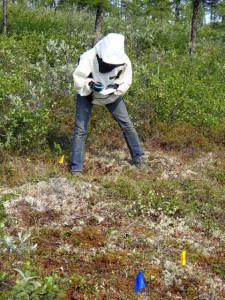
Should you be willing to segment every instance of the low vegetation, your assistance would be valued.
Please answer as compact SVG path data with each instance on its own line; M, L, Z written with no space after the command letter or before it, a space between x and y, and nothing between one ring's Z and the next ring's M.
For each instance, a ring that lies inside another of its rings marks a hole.
M225 295L224 277L225 273L224 256L224 201L225 191L224 154L219 152L191 155L151 148L147 154L149 158L149 168L143 171L130 166L125 151L102 152L94 154L87 152L86 171L84 175L72 177L67 173L67 166L48 163L48 169L43 167L43 162L35 162L38 167L31 177L35 179L18 186L1 188L1 271L1 281L2 299L219 299L223 299ZM138 293L134 293L135 276L140 270L144 272L147 288ZM180 253L185 248L187 252L186 266L180 266ZM24 179L31 169L31 165L24 170Z
M110 299L127 300L150 299L221 300L225 298L225 238L224 234L225 162L224 41L224 24L216 22L200 27L195 55L188 55L189 23L170 23L133 15L122 19L111 12L106 19L103 34L117 30L127 37L126 48L133 65L133 84L125 98L132 119L138 131L148 159L148 168L142 171L129 165L129 156L120 130L104 107L94 107L87 144L87 151L84 174L74 177L69 174L68 169L74 120L75 93L73 87L72 74L80 54L91 46L93 31L88 21L94 22L93 12L86 10L74 11L67 9L24 8L19 5L10 5L8 35L0 35L0 254L0 300L55 299L105 300ZM144 273L147 287L138 293L134 292L135 276L141 269ZM186 265L181 267L180 256L182 249L187 251ZM67 157L63 164L57 163L63 154Z

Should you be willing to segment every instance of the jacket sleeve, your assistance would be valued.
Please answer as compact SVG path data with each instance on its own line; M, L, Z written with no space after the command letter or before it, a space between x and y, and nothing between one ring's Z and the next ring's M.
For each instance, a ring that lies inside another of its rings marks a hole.
M114 81L115 84L119 84L119 86L117 90L114 94L120 96L124 95L127 91L131 85L132 81L132 68L130 60L128 58L128 61L125 66L120 75L119 78Z
M82 96L86 96L90 94L92 92L89 86L89 82L93 79L90 78L91 71L92 73L90 59L86 53L80 56L79 63L73 74L74 83L74 87L77 92Z

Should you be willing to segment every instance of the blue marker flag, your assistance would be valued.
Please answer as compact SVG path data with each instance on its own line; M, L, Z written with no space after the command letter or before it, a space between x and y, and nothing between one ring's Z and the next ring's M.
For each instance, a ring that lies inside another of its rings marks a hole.
M141 271L137 274L135 283L135 287L134 291L137 292L142 289L146 288L146 286L143 272Z

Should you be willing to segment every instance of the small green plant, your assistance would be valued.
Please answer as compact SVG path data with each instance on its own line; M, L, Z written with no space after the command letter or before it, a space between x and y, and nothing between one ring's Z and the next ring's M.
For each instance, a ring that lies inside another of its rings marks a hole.
M0 288L1 292L0 300L8 299L9 300L22 300L33 299L31 300L47 299L52 300L58 297L57 299L62 299L65 295L63 291L60 287L60 283L66 283L65 279L61 278L56 273L42 278L38 273L31 270L32 268L30 261L31 253L36 250L38 244L30 244L29 240L31 237L31 233L27 232L23 233L19 232L17 237L12 236L7 233L5 224L1 221L0 226L0 251L2 255L0 261L4 265L0 273L0 280L2 287ZM14 266L21 266L19 268Z
M57 274L53 274L45 277L41 279L38 279L38 276L35 276L35 273L28 270L23 271L19 269L14 269L18 274L17 278L15 282L10 291L3 294L3 297L7 297L8 300L17 300L15 299L22 300L43 300L47 299L52 300L56 299L62 299L66 296L64 292L59 286L60 282L65 282L65 280L62 280ZM4 298L0 298L1 300L6 299Z

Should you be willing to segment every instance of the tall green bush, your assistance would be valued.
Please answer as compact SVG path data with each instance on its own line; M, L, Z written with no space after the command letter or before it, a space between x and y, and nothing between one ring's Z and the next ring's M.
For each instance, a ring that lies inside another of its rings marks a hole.
M91 46L95 14L85 11L59 10L55 12L49 9L37 8L29 8L23 9L18 5L10 5L9 10L9 36L0 36L0 147L20 151L38 150L51 148L58 135L72 133L75 94L72 75L80 55ZM210 133L223 123L225 107L224 98L225 87L224 80L224 70L225 60L223 51L224 31L218 25L216 29L207 25L203 26L199 31L199 35L196 54L191 57L188 54L189 24L175 24L152 20L146 17L132 15L131 19L122 18L111 13L105 20L104 34L115 31L124 34L126 38L126 50L132 62L133 68L133 84L125 98L127 100L132 119L139 128L146 128L146 123L153 125L162 122L169 124L183 122L206 128L205 132ZM101 126L101 131L113 124L111 120L101 120L101 110L95 109L93 118L100 120L96 126Z

